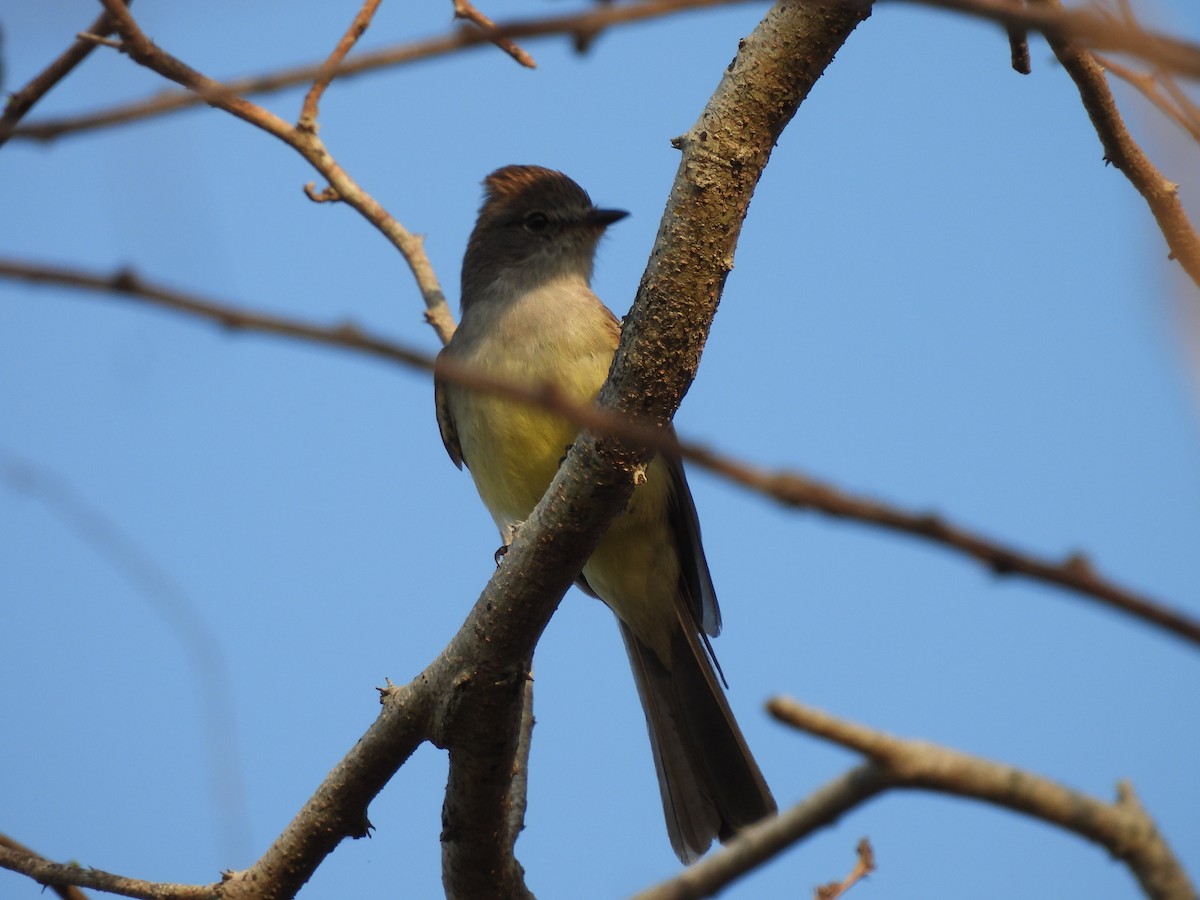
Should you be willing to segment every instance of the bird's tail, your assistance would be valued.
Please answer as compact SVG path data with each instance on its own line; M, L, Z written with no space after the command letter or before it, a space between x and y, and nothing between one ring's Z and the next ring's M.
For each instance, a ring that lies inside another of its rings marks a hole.
M694 862L708 850L714 837L724 841L740 829L776 811L776 804L737 724L712 667L696 635L681 624L672 637L672 661L669 669L648 646L642 643L624 622L619 622L646 717L670 839L675 852L684 863Z

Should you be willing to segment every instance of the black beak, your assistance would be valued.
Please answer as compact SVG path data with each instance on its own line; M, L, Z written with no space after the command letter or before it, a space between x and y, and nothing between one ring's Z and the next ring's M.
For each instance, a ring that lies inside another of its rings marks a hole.
M588 213L587 218L588 224L604 227L608 226L628 216L628 212L623 210L594 208Z

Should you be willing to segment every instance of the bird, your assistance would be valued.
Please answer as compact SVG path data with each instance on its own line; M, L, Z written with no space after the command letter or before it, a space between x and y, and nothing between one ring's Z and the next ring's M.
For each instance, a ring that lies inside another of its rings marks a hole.
M660 452L649 462L624 510L618 515L582 569L576 583L586 593L603 601L615 613L646 719L670 843L683 864L698 860L718 838L722 843L747 826L777 811L775 801L731 711L708 638L720 634L721 616L703 547L695 505L678 455ZM528 386L551 383L580 403L594 402L611 366L622 325L590 288L597 246L607 227L628 215L622 210L597 208L579 184L559 171L532 165L509 165L484 179L484 198L462 262L460 324L438 357L487 375ZM543 496L579 429L558 415L438 378L435 371L435 403L440 433L449 456L460 469L466 466L506 545Z

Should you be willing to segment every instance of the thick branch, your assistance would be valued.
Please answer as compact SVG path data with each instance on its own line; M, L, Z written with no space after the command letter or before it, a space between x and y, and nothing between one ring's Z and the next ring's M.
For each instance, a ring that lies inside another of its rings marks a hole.
M859 7L813 10L798 2L778 2L744 42L689 138L681 142L684 153L660 231L600 401L602 407L622 409L661 423L670 419L694 375L751 195L776 139L812 85L865 12ZM649 453L610 438L584 434L576 441L545 496L521 530L481 603L512 574L541 570L550 581L546 590L525 597L487 641L487 653L497 659L523 659L531 650L568 583L586 560L603 529L631 494L635 469ZM454 873L484 869L493 856L490 845L445 843L443 871ZM520 595L496 592L494 602L504 602ZM535 542L541 545L536 561L525 554ZM463 747L471 755L481 748ZM568 515L550 517L561 509Z
M1117 802L1109 804L1026 771L925 742L898 738L830 715L786 698L775 698L767 708L778 720L866 755L894 788L919 788L982 800L1044 821L1078 835L1104 848L1127 865L1151 900L1196 900L1197 895L1179 862L1127 783L1119 785Z

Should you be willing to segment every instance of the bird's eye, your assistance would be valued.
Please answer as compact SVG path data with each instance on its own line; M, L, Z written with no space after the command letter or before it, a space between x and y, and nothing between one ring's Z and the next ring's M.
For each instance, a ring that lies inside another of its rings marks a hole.
M549 217L545 213L538 211L534 211L527 214L523 220L523 226L528 232L535 233L539 233L545 231L551 224Z

